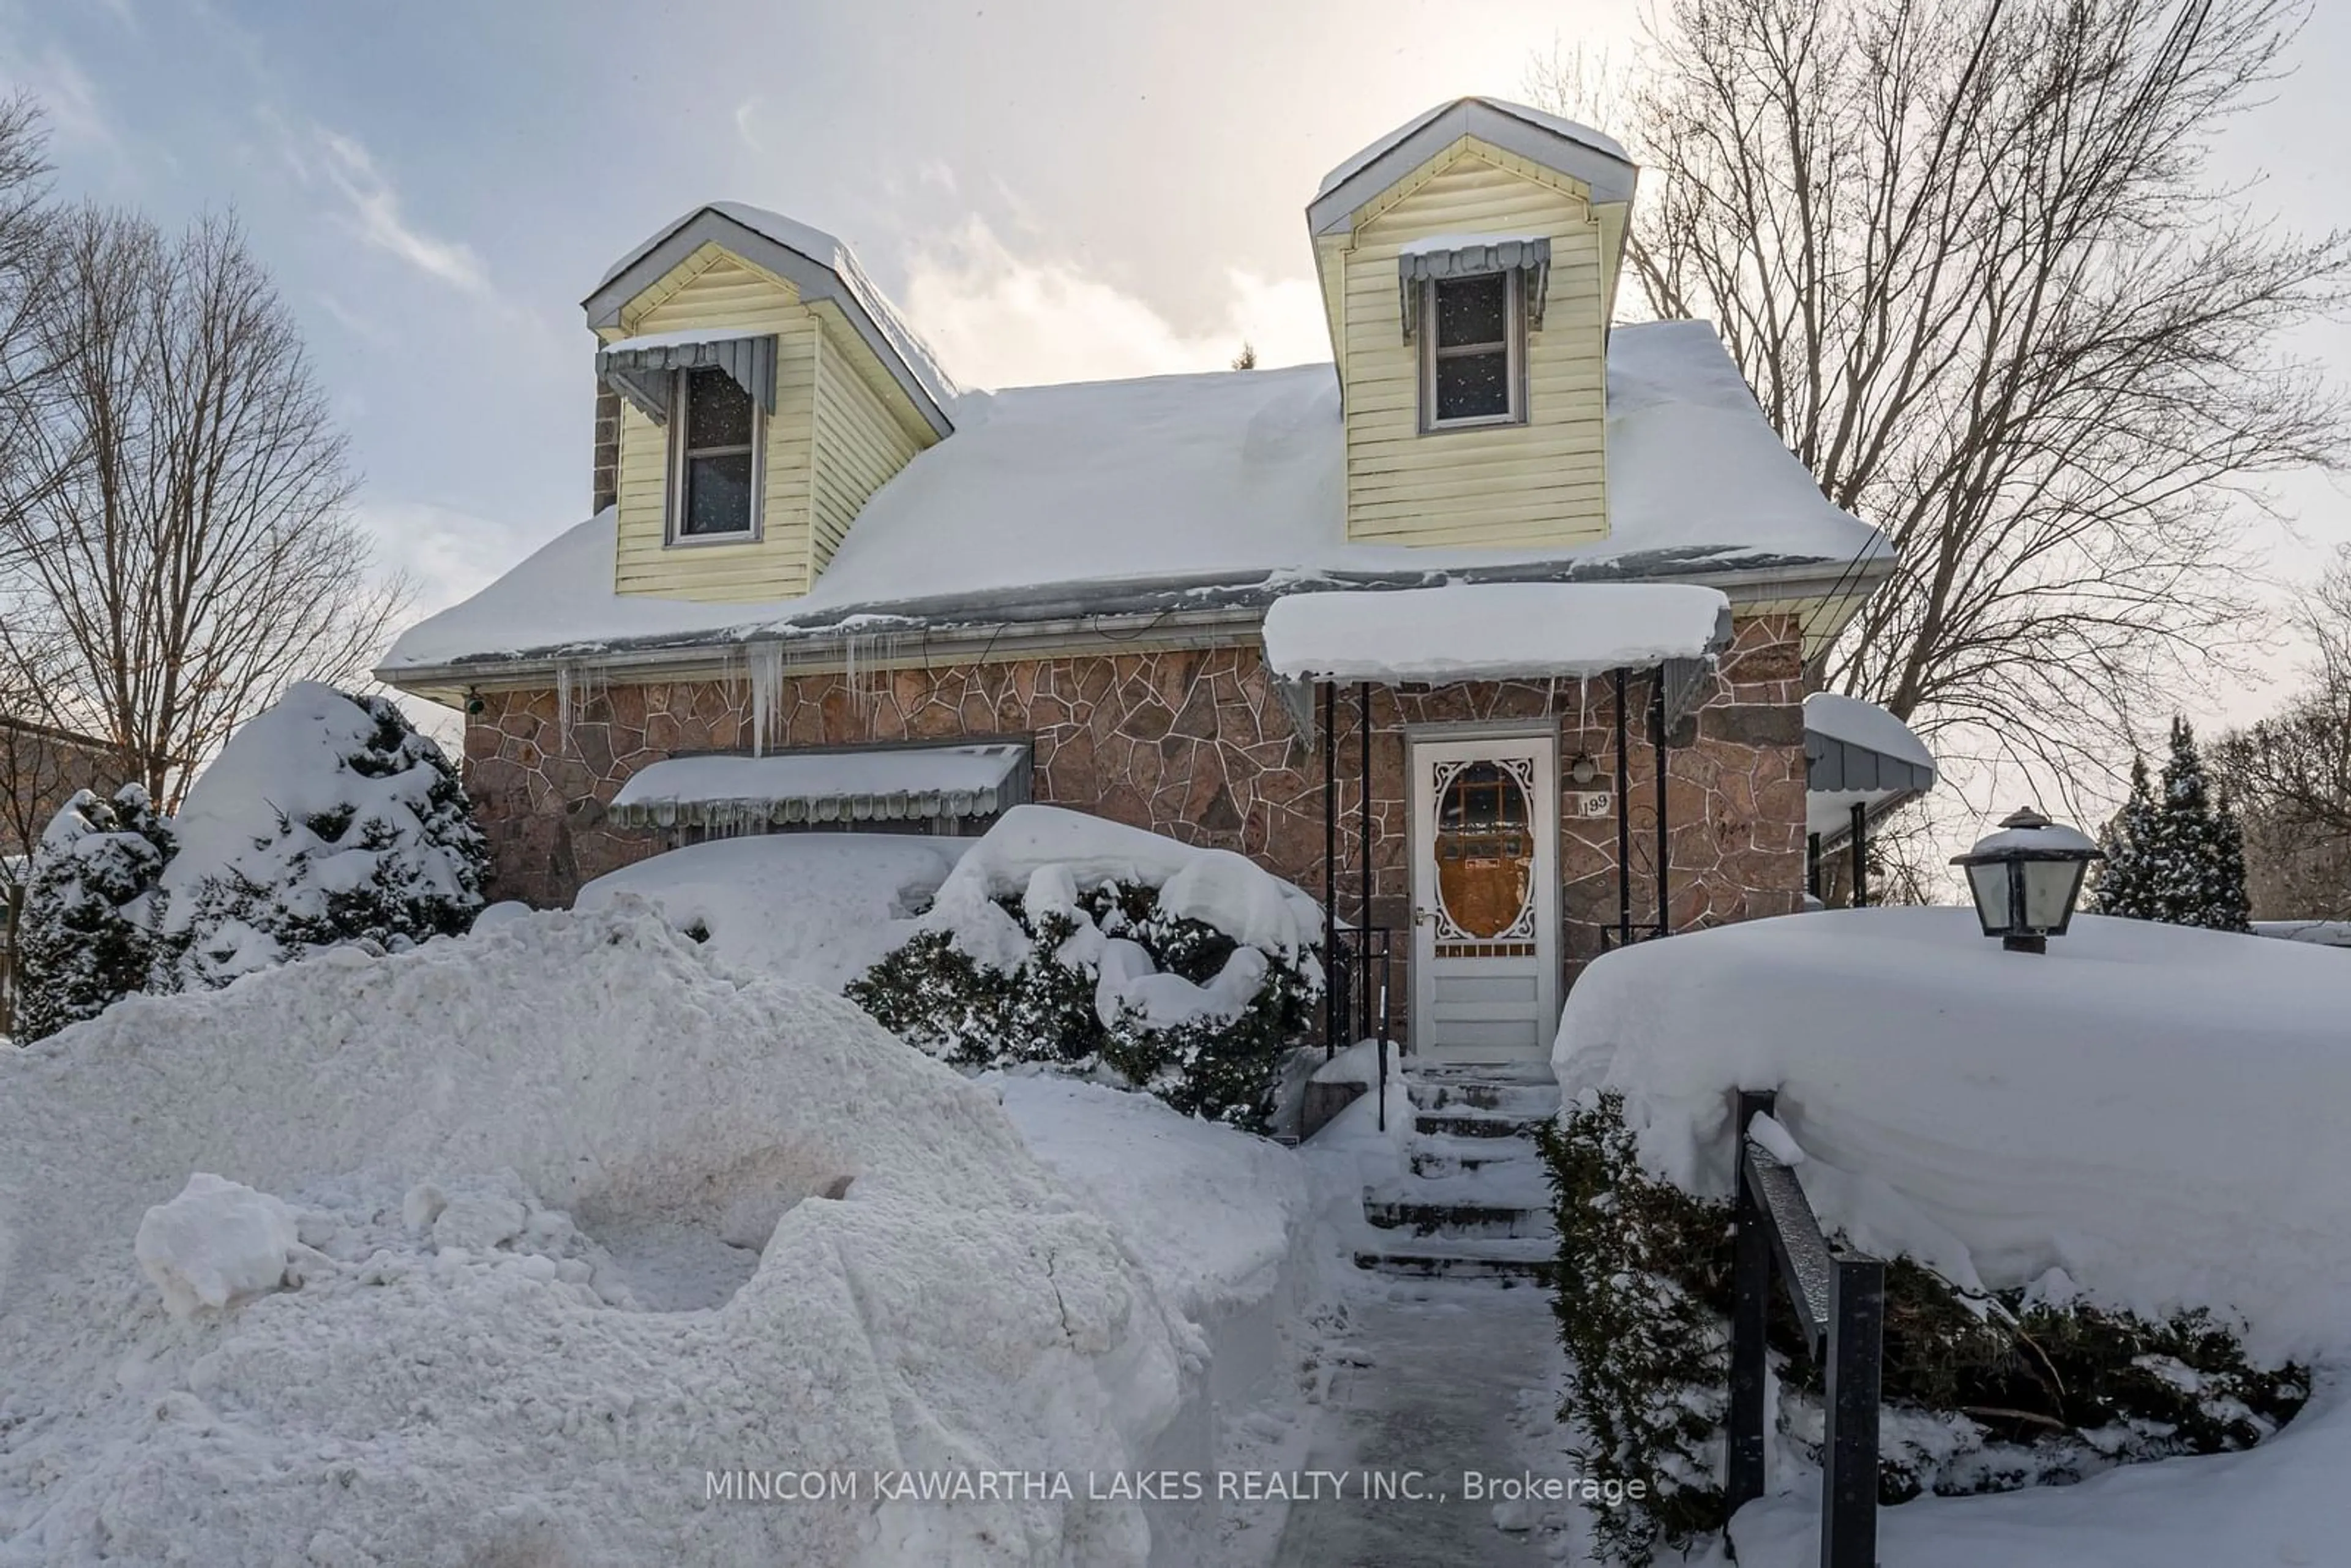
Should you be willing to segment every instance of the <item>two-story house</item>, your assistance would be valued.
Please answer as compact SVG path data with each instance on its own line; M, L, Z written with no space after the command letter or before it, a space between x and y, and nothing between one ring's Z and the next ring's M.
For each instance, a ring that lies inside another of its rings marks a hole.
M1881 537L1828 502L1770 427L1711 329L1695 321L1614 324L1635 166L1606 136L1537 111L1475 97L1439 106L1334 170L1305 209L1334 356L1328 365L962 392L834 239L775 214L722 203L695 209L619 261L584 302L599 379L593 515L475 598L409 631L379 671L389 684L467 709L467 780L496 851L497 895L559 903L584 879L700 834L832 826L970 832L1016 801L1053 802L1246 854L1335 903L1334 917L1398 933L1399 1020L1422 1048L1498 1056L1543 1048L1565 977L1604 942L1799 907L1808 836L1803 667L1891 569ZM1888 798L1855 747L1836 810Z

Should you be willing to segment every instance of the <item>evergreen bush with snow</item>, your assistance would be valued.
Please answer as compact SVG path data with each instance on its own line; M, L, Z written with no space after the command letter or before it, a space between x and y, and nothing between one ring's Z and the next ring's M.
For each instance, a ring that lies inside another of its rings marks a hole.
M2175 717L2158 798L2143 758L2134 758L2130 795L2101 837L2107 859L2100 868L2093 902L2095 913L2238 932L2251 930L2241 826L2226 800L2215 805L2190 725Z
M848 987L847 995L911 1044L963 1067L1040 1064L1071 1073L1106 1075L1157 1096L1186 1113L1260 1131L1271 1113L1282 1053L1301 1041L1322 988L1318 908L1301 894L1230 852L1198 850L1134 829L1050 807L1018 807L972 850L943 885L922 930Z
M2119 1463L2248 1448L2278 1430L2309 1397L2310 1374L2292 1362L2266 1367L2249 1361L2237 1331L2201 1308L2155 1319L2094 1303L2062 1287L1965 1291L1912 1258L1888 1260L1883 1341L1880 1502L1901 1503L1922 1494L1970 1495L2074 1481ZM1562 1416L1582 1437L1586 1471L1596 1479L1646 1483L1635 1501L1594 1515L1601 1544L1618 1562L1645 1564L1720 1527L1733 1272L1731 1203L1686 1192L1643 1168L1619 1093L1601 1092L1541 1132L1561 1239L1554 1308L1573 1371ZM1823 1394L1821 1372L1776 1281L1768 1333L1783 1431L1818 1458Z
M161 905L160 883L175 848L172 823L156 811L143 786L131 783L107 800L84 789L71 798L46 830L33 855L18 934L19 994L16 1025L21 1039L29 1043L97 1014L120 997L146 988L154 961Z
M207 988L322 946L359 939L394 951L437 935L463 935L480 908L488 855L455 768L434 742L416 730L392 701L303 682L240 729L191 789L177 820L181 852L165 874L166 906L155 989Z

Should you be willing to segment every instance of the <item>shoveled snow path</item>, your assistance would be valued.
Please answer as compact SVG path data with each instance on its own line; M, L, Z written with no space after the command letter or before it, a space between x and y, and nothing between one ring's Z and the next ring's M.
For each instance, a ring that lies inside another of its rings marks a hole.
M1544 1568L1554 1560L1536 1535L1500 1529L1494 1502L1465 1500L1464 1475L1520 1476L1530 1467L1515 1418L1529 1390L1556 1387L1562 1359L1545 1289L1447 1281L1406 1281L1365 1275L1363 1294L1347 1304L1352 1333L1328 1348L1333 1364L1322 1428L1309 1448L1305 1468L1346 1475L1344 1497L1293 1503L1274 1560L1276 1568L1422 1568L1472 1562L1485 1568ZM1366 1471L1398 1478L1416 1470L1424 1500L1366 1500L1362 1492ZM1533 1511L1505 1511L1524 1521Z

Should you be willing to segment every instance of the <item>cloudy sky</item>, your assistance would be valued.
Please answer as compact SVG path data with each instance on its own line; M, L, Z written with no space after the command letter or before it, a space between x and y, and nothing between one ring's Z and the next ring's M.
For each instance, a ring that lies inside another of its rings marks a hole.
M142 207L173 224L206 207L234 207L300 318L355 440L367 518L391 559L419 579L423 609L452 601L586 513L591 348L577 303L612 259L680 212L720 196L768 205L841 235L967 384L999 385L1219 367L1246 337L1269 364L1325 357L1301 209L1328 166L1433 102L1471 91L1521 95L1531 57L1566 45L1627 52L1638 0L1188 0L1179 6L1105 0L869 0L852 5L703 0L689 5L542 0L360 7L183 0L0 0L0 75L39 94L51 112L61 190ZM2232 131L2220 151L2230 175L2264 180L2258 198L2304 228L2351 222L2339 84L2351 62L2351 6L2329 2L2301 41L2302 72ZM2283 486L2300 537L2273 534L2277 574L2300 576L2351 530L2351 488L2309 475ZM2304 345L2351 373L2351 330L2334 328Z

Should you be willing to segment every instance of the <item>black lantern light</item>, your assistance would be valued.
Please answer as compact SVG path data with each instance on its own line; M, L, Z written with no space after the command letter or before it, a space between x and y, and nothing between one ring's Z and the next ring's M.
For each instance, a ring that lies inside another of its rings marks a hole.
M1954 858L1951 863L1965 868L1985 936L2001 938L2006 951L2046 953L2046 936L2065 935L2089 863L2106 858L2092 841L2075 829L2054 823L2027 807L2003 820L1999 831L1980 840L1968 853Z

